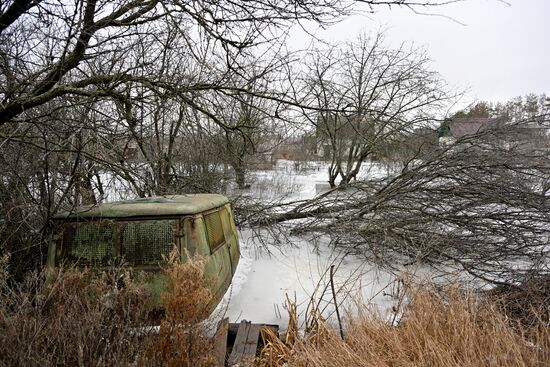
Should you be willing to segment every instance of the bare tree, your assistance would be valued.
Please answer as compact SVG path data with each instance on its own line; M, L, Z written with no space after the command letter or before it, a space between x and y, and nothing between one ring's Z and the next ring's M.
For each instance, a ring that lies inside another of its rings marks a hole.
M20 259L28 258L34 247L45 243L53 214L61 208L102 200L107 194L112 174L127 185L131 193L139 196L171 192L194 167L182 165L181 135L187 132L201 148L200 140L209 140L213 129L235 130L236 126L226 124L211 106L218 95L241 102L246 94L282 103L297 104L282 93L252 89L247 79L233 77L244 74L244 62L256 45L269 45L295 22L309 20L324 26L345 16L358 1L327 1L299 3L288 0L276 2L260 0L246 2L201 0L197 1L73 0L68 1L8 0L0 3L0 140L2 172L0 182L1 202L0 215L1 249L19 254ZM407 2L395 1L359 1L372 6L392 5L416 7L449 3L445 1ZM136 148L144 158L146 169L128 159L129 152Z
M384 47L382 34L378 34L372 38L361 36L356 43L349 43L344 50L334 49L330 52L319 51L312 55L312 63L307 75L305 91L309 105L323 110L312 113L306 110L304 114L315 129L319 142L330 160L328 184L335 188L337 178L343 186L356 179L364 161L380 155L385 146L393 145L414 130L433 122L434 111L441 108L451 97L437 73L430 70L428 57L420 49L408 49L404 46L398 49L388 49Z
M228 98L218 98L216 109L220 117L228 128L224 129L220 153L221 159L233 169L235 176L235 180L239 189L243 189L247 187L246 177L254 157L259 164L262 160L262 156L269 153L277 144L284 133L283 129L284 121L280 116L286 108L281 102L265 99L246 93L237 93ZM274 75L281 64L288 62L283 58L271 60L267 65L261 65L257 59L247 69L247 75L240 75L241 78L245 77L248 81L248 89L263 93L274 89L271 85L277 79Z
M261 0L244 3L230 0L220 1L203 0L194 2L153 0L149 1L133 1L75 0L67 2L12 0L0 4L0 36L2 40L0 51L0 66L2 83L0 113L0 125L25 117L26 112L51 100L69 95L94 96L109 96L117 86L134 83L170 89L181 94L232 87L222 83L192 82L177 86L168 77L161 78L141 72L152 61L145 57L141 65L129 65L123 61L137 43L149 43L148 51L153 53L166 45L164 37L155 37L164 29L169 28L177 31L177 35L193 54L200 54L204 39L214 39L224 51L229 66L239 68L234 62L244 50L256 44L273 40L280 34L278 30L284 29L297 20L312 20L323 25L337 20L348 13L355 1L338 1L326 0L318 2L298 3L286 0L275 3ZM372 7L394 5L413 8L446 4L454 1L365 1L357 1ZM103 58L108 53L119 60L111 69L96 73L82 65Z
M268 131L263 123L263 114L251 104L253 97L248 96L236 106L232 108L235 121L239 127L234 130L228 130L224 131L223 144L224 148L221 153L223 156L223 160L229 164L235 173L235 180L239 189L247 188L246 179L250 159L255 154L260 153L261 149L262 138L268 136Z

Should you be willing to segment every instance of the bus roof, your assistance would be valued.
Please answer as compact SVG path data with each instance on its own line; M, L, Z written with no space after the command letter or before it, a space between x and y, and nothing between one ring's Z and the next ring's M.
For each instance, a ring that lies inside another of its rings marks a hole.
M186 195L170 195L145 198L78 207L70 211L63 212L54 216L54 219L69 219L67 220L82 218L94 219L107 218L118 218L154 216L190 215L210 210L226 204L229 202L228 198L222 195L214 194L190 194Z

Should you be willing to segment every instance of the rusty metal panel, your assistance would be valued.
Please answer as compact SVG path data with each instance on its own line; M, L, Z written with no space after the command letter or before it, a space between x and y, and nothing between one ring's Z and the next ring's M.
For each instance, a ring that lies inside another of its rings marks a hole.
M219 212L220 217L225 234L226 239L230 238L232 234L232 230L230 222L230 216L226 206L224 206Z

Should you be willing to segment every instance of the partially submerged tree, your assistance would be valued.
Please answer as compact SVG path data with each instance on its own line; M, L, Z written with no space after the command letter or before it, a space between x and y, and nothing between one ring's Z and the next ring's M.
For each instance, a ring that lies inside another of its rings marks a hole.
M235 181L239 189L243 189L247 187L246 178L249 168L250 160L252 156L261 152L260 144L265 143L270 131L266 126L264 113L252 104L253 96L248 96L236 106L229 107L238 128L224 131L223 144L223 148L221 152L222 160L231 166L235 175Z
M279 142L280 136L284 129L284 123L280 116L286 107L279 102L265 99L247 93L238 93L231 99L218 100L217 110L220 117L229 128L224 129L219 154L220 160L229 165L233 170L237 187L242 190L247 187L247 175L255 159L257 163L266 163L264 155L268 155ZM264 67L259 70L255 66L251 66L248 72L253 74L247 77L249 84L254 84L253 90L266 91L270 89L270 83L272 79L270 67Z

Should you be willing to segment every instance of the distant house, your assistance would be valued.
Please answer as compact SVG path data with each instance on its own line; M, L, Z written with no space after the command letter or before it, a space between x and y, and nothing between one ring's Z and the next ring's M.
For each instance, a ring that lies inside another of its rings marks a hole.
M460 139L470 136L474 136L488 130L495 129L504 124L505 120L501 118L482 118L463 117L459 118L453 118L446 120L440 128L439 133L439 142L440 146L447 146L451 145Z
M311 159L308 149L307 139L303 137L292 137L281 140L272 150L272 156L271 158L273 162L280 159L289 160L300 160Z
M509 123L503 118L482 118L461 117L446 120L439 129L439 143L440 147L448 147L460 140L465 140L456 147L461 150L470 145L467 138L483 135L483 141L495 143L501 148L506 149L515 149L520 148L524 150L535 150L548 149L549 144L549 140L546 133L546 129L535 123L513 124Z

